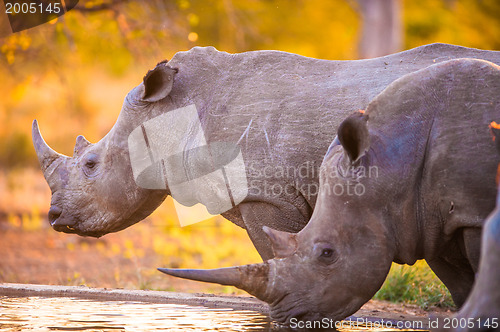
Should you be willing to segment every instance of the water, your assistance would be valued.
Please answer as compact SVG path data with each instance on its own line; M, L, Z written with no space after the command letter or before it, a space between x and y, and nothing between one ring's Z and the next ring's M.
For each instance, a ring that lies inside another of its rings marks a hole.
M215 309L200 306L124 301L98 301L76 298L54 297L24 297L16 298L0 296L0 331L128 331L154 331L158 330L179 331L217 331L268 330L270 326L269 318L257 312L249 311L237 311L230 309L219 308Z
M252 331L286 330L270 322L269 317L254 311L219 308L214 309L201 306L184 305L133 301L100 301L77 298L63 297L14 297L0 296L0 332L9 331L160 331ZM342 332L355 331L403 331L393 328L375 328L365 325L350 326L349 321L343 321L343 325L338 330Z

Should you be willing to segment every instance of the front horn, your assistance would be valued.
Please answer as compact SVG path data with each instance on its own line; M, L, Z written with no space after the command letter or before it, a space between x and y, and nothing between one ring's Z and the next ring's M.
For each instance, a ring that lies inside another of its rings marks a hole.
M35 150L43 173L48 182L52 172L48 171L49 166L53 164L56 160L68 158L68 157L58 153L48 146L42 137L39 130L37 120L34 119L32 127L32 138Z
M224 285L234 286L246 291L251 294L264 301L268 300L269 295L267 291L269 282L269 265L268 261L263 263L246 265L234 267L214 269L180 269L158 268L159 271L172 276L193 280Z

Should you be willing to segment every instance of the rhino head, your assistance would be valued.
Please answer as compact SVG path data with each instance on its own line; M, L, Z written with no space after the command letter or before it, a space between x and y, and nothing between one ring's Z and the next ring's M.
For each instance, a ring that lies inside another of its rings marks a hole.
M45 178L50 187L52 195L49 219L51 226L58 231L86 236L98 237L108 233L121 230L145 218L163 201L168 194L168 190L149 190L138 187L134 180L130 163L127 140L129 133L143 122L167 110L171 101L167 97L172 89L174 76L177 70L170 67L165 62L161 62L145 76L143 82L129 93L125 99L121 112L116 123L107 135L94 145L81 136L77 136L73 157L59 154L48 146L40 134L37 121L33 121L32 136L35 149Z
M336 173L332 173L330 166L343 163L364 166L364 151L368 146L368 142L352 135L360 136L359 131L353 131L353 126L366 129L363 125L366 118L361 113L344 122L339 129L339 138L334 141L324 161L320 174L320 191L317 204L310 221L300 233L289 233L263 227L271 242L275 258L262 263L235 267L207 270L185 269L159 269L160 271L173 276L195 280L235 286L270 304L271 319L287 325L295 320L318 321L324 319L340 320L355 312L374 295L381 286L390 268L395 249L391 244L391 230L377 220L381 217L376 214L379 209L369 206L378 200L367 191L363 196L352 194L339 195L339 191L325 189L341 180L344 187L353 186L353 181L365 181L369 179L355 179L358 174L354 170L340 179ZM350 218L341 217L349 214ZM356 219L356 223L349 222Z

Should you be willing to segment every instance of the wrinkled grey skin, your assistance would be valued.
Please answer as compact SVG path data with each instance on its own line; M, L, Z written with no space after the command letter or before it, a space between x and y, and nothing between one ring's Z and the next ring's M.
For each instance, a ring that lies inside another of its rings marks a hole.
M500 67L487 61L460 59L441 63L407 75L391 84L370 103L365 113L356 112L340 124L338 134L325 156L320 177L320 192L311 220L298 235L264 228L272 241L276 258L259 264L215 270L189 270L161 269L165 273L191 279L235 285L269 303L272 318L285 324L292 319L317 320L324 318L340 320L356 312L381 286L393 262L410 265L423 258L448 288L456 304L461 306L471 290L479 258L481 226L495 204L495 175L499 159L488 131L488 123L500 116ZM363 186L367 190L361 195L336 194L330 189L340 185L346 188L349 182ZM363 177L363 170L375 166L379 173ZM350 166L352 171L342 174L335 171Z
M62 156L51 150L41 138L36 121L33 126L33 140L46 179L52 191L52 198L49 219L55 230L87 236L98 236L121 230L145 218L165 199L170 190L148 190L139 188L134 182L128 152L127 138L131 131L146 121L166 112L192 104L196 104L208 143L217 141L238 142L246 165L250 192L245 201L222 215L232 222L246 229L257 250L265 260L273 257L270 243L262 230L263 226L289 232L297 232L303 228L311 216L317 197L318 175L317 170L339 124L350 112L364 107L391 82L408 73L448 59L464 57L480 58L500 63L500 52L484 51L443 44L432 44L381 58L356 61L331 61L314 59L277 51L260 51L235 54L220 52L211 47L194 49L176 54L168 64L161 63L146 76L143 82L127 95L117 122L106 136L96 144L90 144L82 136L78 136L73 157ZM277 176L273 173L279 168L299 169L303 165L314 167L316 171L302 176ZM268 190L273 187L283 189L283 194L274 194Z
M500 328L500 189L497 195L496 209L489 216L484 226L481 245L481 255L479 269L474 286L467 300L461 310L453 317L464 326L453 330L462 332L469 331L484 331L493 330L494 327ZM491 128L494 136L498 152L500 155L500 129ZM500 166L499 164L497 179L500 177ZM441 327L444 327L445 322L441 320Z

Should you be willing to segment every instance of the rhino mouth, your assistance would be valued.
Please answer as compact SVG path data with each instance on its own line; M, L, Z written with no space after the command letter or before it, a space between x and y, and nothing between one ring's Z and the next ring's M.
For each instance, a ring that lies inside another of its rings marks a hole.
M71 226L65 225L52 225L53 229L56 231L66 233L77 233L76 229L72 228Z
M290 325L300 321L305 322L317 322L321 321L326 318L328 319L328 316L323 314L305 309L300 308L296 308L288 312L281 313L271 312L271 316L272 320L284 326L290 326ZM336 319L331 319L334 321Z
M80 233L77 229L72 226L67 224L59 223L59 220L54 221L56 222L51 222L51 225L54 230L60 232L67 233L71 233L80 234Z
M56 231L64 233L72 234L76 234L82 236L96 237L97 238L102 236L106 233L95 231L86 231L79 228L78 225L81 224L77 219L73 218L69 218L63 214L63 209L58 206L54 205L50 208L48 215L49 222L52 228Z
M102 237L105 233L101 232L91 231L83 231L73 227L69 225L61 225L55 224L51 227L56 231L69 234L76 234L80 236L93 237L97 238Z
M273 320L281 324L288 325L292 321L302 321L309 320L316 314L305 308L304 302L303 304L301 300L296 300L292 294L288 293L273 301L270 305L270 315Z

